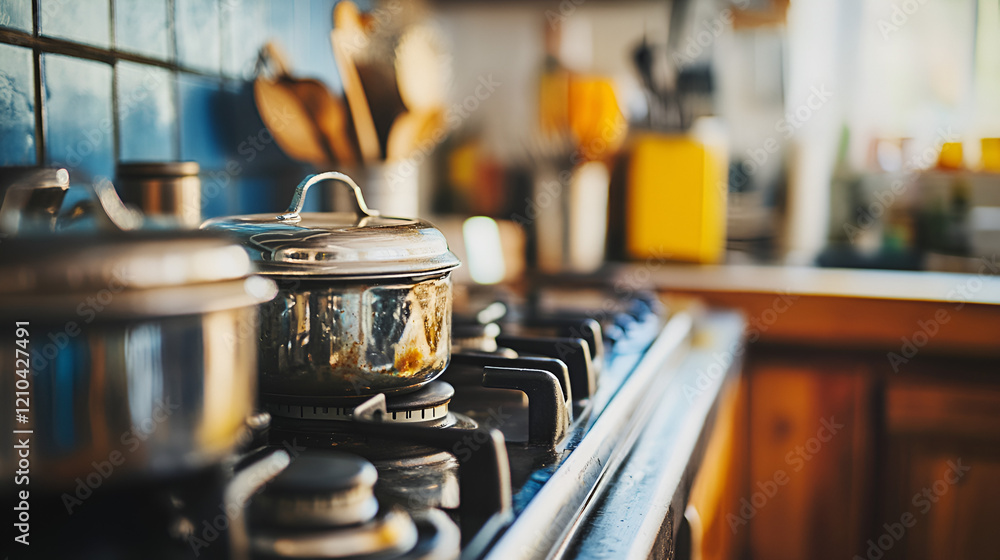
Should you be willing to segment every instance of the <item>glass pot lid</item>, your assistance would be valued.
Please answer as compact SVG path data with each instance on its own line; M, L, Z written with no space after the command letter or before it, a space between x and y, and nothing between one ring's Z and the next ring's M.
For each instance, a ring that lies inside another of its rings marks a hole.
M285 214L255 214L212 219L203 224L201 228L227 232L240 239L263 275L320 278L355 279L422 276L447 272L460 265L460 261L450 252L443 232L424 220L380 216L378 211L368 208L357 184L348 176L338 172L325 172L306 177L296 188L291 204ZM328 180L337 181L353 190L356 205L355 212L331 212L301 213L305 196L311 185Z

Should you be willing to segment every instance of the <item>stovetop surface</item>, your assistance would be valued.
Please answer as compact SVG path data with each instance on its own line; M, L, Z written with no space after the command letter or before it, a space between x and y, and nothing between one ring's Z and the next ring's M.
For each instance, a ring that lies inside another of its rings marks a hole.
M623 499L620 471L671 470L649 462L651 441L669 436L688 445L672 461L696 460L697 446L671 432L672 426L707 421L717 387L693 414L676 399L677 380L690 373L700 352L695 317L686 310L665 311L658 299L646 294L568 296L564 289L525 305L508 303L507 318L493 309L464 324L449 367L438 380L409 395L377 395L352 408L260 398L262 412L251 421L243 451L209 473L150 486L109 488L87 505L102 512L102 523L84 523L53 509L53 526L93 527L83 549L54 541L48 547L66 557L128 558L146 547L150 558L350 558L363 559L527 558L588 555L593 548L586 536L615 534L602 511ZM143 531L118 536L113 530L147 518L157 520ZM738 318L726 326L717 344L739 339ZM661 483L648 491L662 496L668 484Z
M373 491L384 504L402 507L412 513L432 508L446 511L461 529L463 557L482 557L521 515L541 499L559 507L563 516L577 513L607 467L629 447L632 437L622 437L641 420L637 413L654 368L650 365L638 379L635 375L644 359L660 361L685 346L692 323L686 313L669 314L655 296L644 294L619 295L589 291L582 296L562 301L539 295L524 305L491 303L473 315L457 316L452 362L439 380L411 395L378 397L350 410L302 403L270 402L265 394L262 406L274 416L268 440L273 449L293 445L352 452L374 463L381 478ZM565 489L567 484L552 479L578 478L571 491L551 496L553 486ZM613 427L592 435L600 423Z

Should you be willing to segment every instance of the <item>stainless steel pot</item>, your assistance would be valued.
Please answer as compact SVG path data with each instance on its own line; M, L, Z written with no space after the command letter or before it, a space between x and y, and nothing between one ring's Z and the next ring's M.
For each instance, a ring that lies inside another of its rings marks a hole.
M417 389L442 373L450 359L450 332L452 299L450 272L459 265L440 230L421 220L384 217L366 206L359 187L345 174L330 172L307 177L297 188L290 209L280 216L261 214L209 220L202 227L234 234L244 241L261 274L278 281L279 297L260 306L260 391L270 399L334 404L382 392L404 392ZM339 181L353 190L357 207L354 213L300 213L308 187L325 180Z
M31 439L31 483L59 487L87 486L73 495L78 499L113 477L115 482L135 476L167 476L202 468L223 458L238 442L246 418L252 413L256 395L256 305L275 296L274 282L252 275L252 264L243 248L227 239L204 232L163 234L131 232L108 235L9 239L0 245L0 383L9 389L2 393L4 415L0 421L0 470L12 477L18 462L16 439ZM28 435L13 430L33 430Z

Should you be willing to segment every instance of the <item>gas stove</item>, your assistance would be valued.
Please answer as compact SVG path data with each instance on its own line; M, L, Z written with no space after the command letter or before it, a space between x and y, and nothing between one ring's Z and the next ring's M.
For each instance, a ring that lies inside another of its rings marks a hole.
M668 323L672 346L683 342L683 317L673 318L653 294L642 294L610 305L601 315L571 309L545 310L538 299L522 304L495 301L471 314L456 313L453 323L454 344L450 365L440 378L417 391L401 395L379 395L361 404L263 396L261 406L271 417L267 446L282 455L291 447L309 449L309 461L322 464L322 453L345 453L377 472L366 492L377 499L380 511L395 511L419 518L429 510L444 513L461 536L457 543L467 556L481 554L496 540L579 445L641 357ZM256 538L253 524L248 526L250 555L281 557L269 539ZM395 557L387 550L372 548L358 557ZM412 557L402 541L390 547L400 559ZM436 557L455 557L456 551L435 550ZM305 541L315 535L296 533ZM301 511L312 512L312 506L301 505ZM305 501L328 499L310 495ZM285 535L286 542L296 541L293 535ZM346 460L330 455L329 462ZM297 552L284 557L301 557ZM364 523L376 521L372 515Z
M681 469L688 479L694 475L711 422L715 397L728 376L713 378L695 399L677 400L682 386L697 383L705 361L739 344L743 324L737 315L697 312L667 306L654 294L559 288L541 292L523 302L503 298L454 315L452 361L441 377L415 392L333 402L324 399L260 397L260 412L249 420L240 452L210 472L153 486L112 490L96 501L107 519L133 527L128 546L121 548L120 535L92 518L88 549L52 544L50 551L65 557L129 558L141 549L147 558L273 559L286 558L418 559L575 557L596 555L591 536L616 532L609 516L596 516L625 487L619 476L630 476L630 461L673 429L689 432L681 456L657 449L664 462L647 477L648 482ZM82 526L79 518L65 519L57 511L50 527ZM663 499L683 505L687 489ZM731 352L722 369L733 371L737 361ZM626 525L644 517L648 512L632 511ZM670 518L649 502L647 509ZM661 542L662 535L647 535L647 540Z
M694 322L690 312L667 309L655 295L643 293L620 297L605 291L584 290L573 295L563 289L538 293L526 302L493 302L471 313L456 313L453 329L454 347L450 365L439 379L410 394L378 395L360 404L333 405L301 399L263 399L262 408L272 417L265 454L289 455L289 450L307 449L302 454L317 472L349 457L376 475L343 481L354 485L353 491L375 500L378 511L410 520L406 530L386 531L394 536L363 551L352 549L352 558L540 558L566 550L589 510L614 482L613 475L629 455L641 433L648 429L670 376L665 374L691 357ZM272 533L281 527L251 523L247 527L247 552L251 558L300 558L317 534L304 529L281 532L285 553L279 551ZM306 516L298 526L305 525L317 502L329 503L323 483L289 509ZM331 524L319 532L349 540L363 537ZM370 512L367 518L351 520L362 533L383 521ZM284 474L265 486L264 493L274 488ZM250 507L266 508L255 496ZM738 340L738 325L730 334ZM328 553L325 557L344 557L339 553Z

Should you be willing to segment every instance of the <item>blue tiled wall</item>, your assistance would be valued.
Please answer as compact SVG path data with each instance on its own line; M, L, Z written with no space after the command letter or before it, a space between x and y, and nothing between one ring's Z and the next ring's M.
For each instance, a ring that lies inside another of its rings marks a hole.
M167 0L115 0L115 45L118 50L139 54L159 60L169 60L171 49L171 27Z
M110 0L41 0L40 5L39 23L41 35L68 40L98 47L109 47L111 43L111 23Z
M298 177L309 170L285 158L272 143L251 156L239 147L263 129L252 100L252 82L257 51L266 40L277 40L288 53L297 74L323 79L333 91L341 90L329 43L332 9L337 0L37 0L0 0L0 95L0 165L59 165L69 168L76 198L83 194L79 186L100 177L112 177L118 162L196 160L202 167L204 217L235 213L282 210ZM47 46L23 47L37 36L60 40L58 52L49 52Z
M120 60L115 67L117 79L115 96L120 137L129 140L120 144L119 161L155 161L172 160L178 157L177 142L177 112L172 93L174 89L174 75L167 69Z
M19 30L28 32L32 31L32 15L31 0L0 0L0 25Z
M81 180L90 177L111 177L114 172L114 121L112 111L112 66L103 63L55 54L42 54L43 103L46 116L43 132L45 139L44 164L66 167Z
M36 161L34 70L30 49L0 43L0 165L18 165L31 164Z

